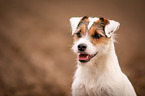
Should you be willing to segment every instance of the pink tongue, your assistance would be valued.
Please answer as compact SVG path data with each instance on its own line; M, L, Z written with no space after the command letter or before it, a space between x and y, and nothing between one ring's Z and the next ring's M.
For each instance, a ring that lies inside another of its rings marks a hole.
M87 60L88 59L88 55L86 54L80 54L79 57L80 60Z

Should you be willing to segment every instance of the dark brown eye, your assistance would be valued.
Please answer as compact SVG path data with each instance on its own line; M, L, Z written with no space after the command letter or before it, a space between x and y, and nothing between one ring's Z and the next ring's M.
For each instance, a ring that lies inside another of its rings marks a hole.
M79 30L76 34L79 38L82 37L81 32L81 30Z
M92 35L93 40L94 39L98 39L102 37L102 35L101 35L96 32L95 31L94 35Z

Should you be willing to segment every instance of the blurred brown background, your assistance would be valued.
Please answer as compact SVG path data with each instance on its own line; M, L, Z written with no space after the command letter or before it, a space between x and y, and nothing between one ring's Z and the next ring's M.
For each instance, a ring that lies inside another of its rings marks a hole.
M75 70L75 64L76 57L70 49L72 45L73 41L70 30L69 19L74 16L85 16L83 15L101 17L101 16L119 21L121 24L119 31L117 32L118 36L116 45L116 49L120 64L122 68L123 72L125 72L130 79L136 90L138 96L145 96L145 36L145 29L144 25L145 21L145 14L144 10L145 8L145 4L143 0L85 0L51 0L53 1L47 0L0 0L0 96L69 96L71 91L71 86L73 74Z

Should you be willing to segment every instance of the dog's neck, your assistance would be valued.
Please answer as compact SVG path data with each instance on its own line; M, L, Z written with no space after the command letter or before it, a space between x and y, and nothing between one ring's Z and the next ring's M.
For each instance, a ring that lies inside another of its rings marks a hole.
M114 44L114 43L111 39L109 43L109 49L108 47L107 53L102 56L98 58L97 57L93 60L89 62L85 65L86 64L78 64L78 68L81 70L83 71L81 72L85 71L84 73L88 74L92 73L91 74L101 75L106 72L108 73L108 72L112 74L118 72L122 71L121 70L119 65L117 56L115 51Z

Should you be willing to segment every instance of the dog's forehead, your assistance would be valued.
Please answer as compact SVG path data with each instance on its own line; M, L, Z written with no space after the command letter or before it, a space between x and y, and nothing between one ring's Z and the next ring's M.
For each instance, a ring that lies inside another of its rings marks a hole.
M106 34L107 37L110 37L116 30L117 32L118 27L119 29L120 23L119 22L112 20L102 18L104 19L102 19L97 17L89 17L85 16L83 17L72 17L70 20L72 32L72 35L75 33L78 28L82 27L83 26L81 25L86 26L87 30L91 29L92 25L96 22L100 20L102 21L103 20L103 22L105 25L103 29L105 34ZM104 21L105 20L107 20L108 23L106 25Z
M95 21L99 20L99 18L95 17L94 18L90 17L88 18L89 20L88 29L90 29L90 28Z
M76 30L80 25L79 23L81 22L82 17L73 17L70 19L72 30L72 36L74 34ZM88 21L89 21L87 25L87 28L90 29L90 28L95 21L99 20L99 18L97 17L88 17Z

